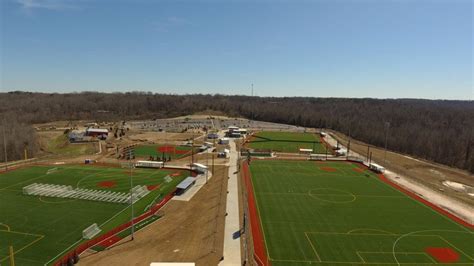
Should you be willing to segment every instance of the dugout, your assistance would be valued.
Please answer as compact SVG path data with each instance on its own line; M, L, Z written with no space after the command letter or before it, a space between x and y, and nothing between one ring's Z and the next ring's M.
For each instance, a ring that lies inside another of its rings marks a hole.
M164 167L164 162L160 161L138 161L135 163L135 167L140 168L160 168Z
M383 173L385 172L385 168L377 164L373 163L369 164L369 169L375 172L379 173Z
M326 160L326 156L325 155L317 154L310 154L309 156L309 160L319 161Z
M300 148L299 151L300 154L311 154L313 153L313 149L304 148Z
M193 163L191 166L193 170L194 170L201 174L205 174L208 170L208 167L202 164L198 163Z
M176 190L175 195L181 195L187 191L191 186L195 184L195 178L191 176L189 176L176 186Z

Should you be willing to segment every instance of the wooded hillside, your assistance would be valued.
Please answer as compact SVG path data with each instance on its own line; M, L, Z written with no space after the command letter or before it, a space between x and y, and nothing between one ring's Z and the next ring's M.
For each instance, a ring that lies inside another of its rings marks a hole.
M29 124L59 120L91 119L100 121L109 120L125 120L143 118L149 119L171 117L190 114L206 110L215 110L224 112L232 116L240 116L251 119L312 127L334 129L360 140L378 146L385 146L385 129L389 122L388 149L412 155L474 172L474 101L454 101L407 99L392 99L386 100L370 99L314 98L291 97L286 98L210 95L168 95L139 92L110 94L90 92L61 94L12 92L0 94L0 113L7 116L7 136L14 145L8 146L8 153L11 159L20 159L25 141L34 141L34 131L27 129ZM4 160L1 153L0 160Z

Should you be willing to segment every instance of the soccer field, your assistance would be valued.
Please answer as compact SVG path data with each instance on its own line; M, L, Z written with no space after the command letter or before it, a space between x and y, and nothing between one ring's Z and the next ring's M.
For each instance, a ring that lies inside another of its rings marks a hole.
M35 166L23 168L0 174L0 265L8 264L9 256L8 247L12 245L15 252L15 261L17 265L42 265L81 239L83 229L96 222L102 230L101 234L106 232L130 219L129 204L112 203L66 198L58 198L39 196L28 196L23 194L22 189L26 185L34 183L43 183L63 185L70 185L76 188L82 188L120 192L129 192L129 170L120 168L85 165L64 165L60 166ZM145 211L146 207L172 191L179 182L187 176L188 171L144 169L133 169L133 185L146 185L152 191L146 196L134 204L135 216L139 215Z
M313 149L313 153L326 153L326 147L321 141L319 136L315 134L311 133L287 132L267 131L263 131L255 134L248 143L248 147L251 148L261 150L270 150L279 152L283 152L298 153L300 148Z
M151 156L156 157L156 156L160 157L164 154L167 159L170 155L172 159L177 159L185 157L191 154L191 146L182 146L166 145L150 144L148 145L139 145L134 147L135 156L138 158L147 158Z
M267 256L272 265L359 265L363 264L378 265L427 265L434 264L449 265L453 263L457 265L474 265L474 234L473 229L458 223L396 189L371 172L354 163L344 162L278 161L253 160L250 166L251 179L260 219Z

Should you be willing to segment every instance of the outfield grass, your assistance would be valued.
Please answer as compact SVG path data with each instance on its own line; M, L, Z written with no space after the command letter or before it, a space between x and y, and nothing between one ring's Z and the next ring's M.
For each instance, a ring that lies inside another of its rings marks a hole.
M82 230L94 223L100 224L103 233L129 220L130 216L129 205L123 204L89 201L85 200L30 196L22 195L22 187L32 183L44 183L68 185L84 188L128 192L130 187L129 180L129 173L127 169L84 165L65 165L61 166L34 166L0 174L0 265L8 262L8 245L14 245L16 265L42 265L82 238ZM151 202L171 192L177 184L187 176L188 172L183 170L179 175L173 177L171 182L166 182L164 177L179 171L173 170L133 169L133 176L134 185L145 185L158 186L144 198L134 204L135 216L140 215ZM112 187L106 188L100 186L101 182L112 182L116 184ZM57 171L47 174L48 170L57 167Z
M248 147L250 148L262 150L271 150L279 152L285 152L298 153L300 148L313 149L313 153L326 153L326 148L323 143L321 143L318 135L310 133L288 132L267 131L263 131L255 134L248 143Z
M361 264L382 265L426 265L440 263L440 259L428 252L429 248L439 249L436 256L440 256L439 248L444 248L444 260L451 255L457 265L474 265L474 232L392 187L370 171L360 169L357 164L344 162L276 161L253 160L250 167L253 185L268 255L272 265L357 265Z
M134 147L135 156L138 158L147 158L150 156L156 157L157 156L161 157L164 153L167 159L170 155L172 159L179 159L191 155L191 146L183 146L165 145L151 144L149 145L139 145Z

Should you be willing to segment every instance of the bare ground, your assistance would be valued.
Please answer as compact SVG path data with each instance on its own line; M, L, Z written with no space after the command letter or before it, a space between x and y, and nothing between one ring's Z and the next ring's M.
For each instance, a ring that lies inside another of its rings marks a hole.
M434 203L452 212L461 217L465 218L472 223L474 210L471 206L474 206L474 198L466 193L456 191L443 185L443 181L447 180L462 183L467 185L474 186L474 176L466 171L411 157L406 155L390 152L386 152L386 160L384 160L385 154L384 149L376 147L370 146L370 152L372 152L372 160L383 165L388 171L387 176L394 181L411 190L419 194L423 192L422 196ZM367 144L353 139L351 139L351 150L365 157L367 153ZM343 145L347 145L348 137L338 132L331 132Z
M136 132L132 132L134 133L128 135L126 138L131 140L134 141L151 142L158 143L166 143L170 141L175 142L182 142L189 139L198 137L203 134L195 133L181 133L159 132L142 132L138 131Z
M81 260L79 265L148 265L152 262L194 262L198 265L217 265L223 254L223 248L225 213L225 203L227 187L227 174L228 168L223 166L217 166L213 178L189 201L171 201L158 213L164 216L154 223L137 232L133 241L126 239L110 249L94 254L86 254Z

